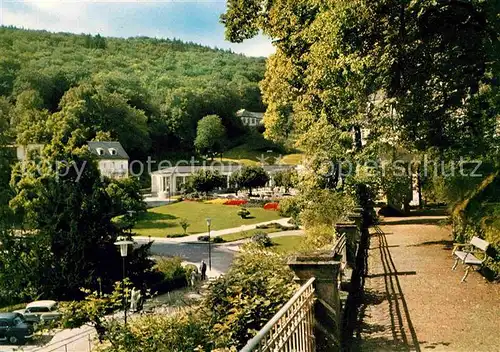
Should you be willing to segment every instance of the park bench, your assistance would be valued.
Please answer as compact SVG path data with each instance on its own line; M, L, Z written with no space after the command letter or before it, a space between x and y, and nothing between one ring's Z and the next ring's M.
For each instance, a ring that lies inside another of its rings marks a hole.
M454 248L452 254L456 259L454 264L451 270L455 270L459 262L465 265L465 273L461 281L461 283L465 281L468 275L471 268L481 269L484 263L487 258L486 252L490 244L490 243L478 237L474 236L468 244L463 244L455 243ZM481 256L479 259L477 255Z

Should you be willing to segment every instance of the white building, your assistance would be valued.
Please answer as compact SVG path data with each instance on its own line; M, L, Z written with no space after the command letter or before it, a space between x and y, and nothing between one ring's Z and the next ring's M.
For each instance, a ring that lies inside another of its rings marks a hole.
M242 121L243 125L248 126L258 126L263 124L263 121L264 113L251 112L245 109L240 109L236 114L236 116L240 118Z
M89 150L98 157L98 164L101 175L116 179L128 177L129 167L129 156L119 142L112 142L108 141L102 142L88 142Z
M181 192L189 177L202 169L217 172L226 178L227 182L227 186L229 189L229 179L234 172L238 171L243 167L240 165L234 164L232 165L197 166L179 166L171 167L159 170L151 174L151 188L152 194L156 194L161 197L165 197L177 194ZM269 174L270 180L268 186L274 186L273 174L277 172L295 168L295 166L287 165L266 165L262 167Z

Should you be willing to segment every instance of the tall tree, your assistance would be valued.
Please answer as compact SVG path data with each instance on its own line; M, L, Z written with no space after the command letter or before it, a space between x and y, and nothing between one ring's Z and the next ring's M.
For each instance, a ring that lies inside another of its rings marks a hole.
M294 187L297 183L298 175L296 171L297 170L283 170L285 171L280 171L275 173L273 177L275 185L278 187L283 187L285 190L285 192L289 192L290 188Z
M252 190L256 188L265 186L269 181L269 176L266 172L262 167L254 166L245 166L240 170L234 173L231 177L231 183L235 184L239 188L248 189L251 196L252 194Z
M221 119L216 115L209 115L198 121L197 134L194 144L197 150L200 154L212 156L212 158L217 154L222 152L226 144L226 131Z
M482 85L492 85L498 69L498 4L494 1L419 1L379 0L367 2L362 0L325 2L320 0L276 1L269 3L257 0L229 0L227 12L222 17L228 39L238 42L256 35L260 29L272 37L278 52L270 59L263 88L265 101L269 106L266 118L271 136L275 125L281 131L293 110L293 119L304 140L313 141L319 126L345 131L353 129L357 137L365 126L376 132L382 128L383 132L422 149L433 147L448 149L467 132L459 127L477 122L480 116L465 113L475 108L472 104ZM356 149L360 149L361 138L357 138Z
M29 284L30 291L25 294L34 298L38 296L59 299L72 299L80 297L81 286L97 288L100 277L104 289L110 288L114 281L121 279L121 263L117 249L114 244L120 232L111 220L113 216L113 201L106 191L101 179L97 165L87 148L75 149L56 141L45 148L40 163L18 164L13 173L11 184L16 193L10 203L13 210L22 217L25 230L29 232L29 236L3 239L0 263L8 266L14 259L31 268L31 273L24 278ZM22 248L26 253L13 259L12 254L19 254ZM9 272L11 276L21 275L22 272ZM131 255L133 261L135 250Z
M8 207L8 203L12 194L9 184L12 160L14 156L14 150L8 147L10 143L9 133L10 127L9 121L10 117L10 106L7 100L0 96L0 227L2 227L2 223L9 217L10 213Z
M199 170L198 172L189 177L187 187L202 193L207 193L212 191L217 188L222 188L226 186L226 178L216 171L206 170Z
M369 203L370 192L366 185L374 181L363 176L362 164L367 160L374 160L370 145L389 140L395 145L404 146L410 150L438 150L441 156L450 156L465 141L477 141L479 146L487 144L498 106L483 92L496 90L499 65L499 41L500 25L497 17L499 6L496 0L460 1L416 1L384 0L364 1L280 0L269 2L262 0L229 0L227 10L222 17L228 39L237 43L252 37L261 30L272 38L277 49L268 62L265 80L262 84L264 101L269 107L264 118L269 136L278 139L285 133L292 119L299 143L311 157L315 175L329 182L319 182L331 188L339 186L340 178L324 176L339 174L339 169L332 173L331 165L357 165L349 173L355 176L342 184L350 185L353 181L358 185L356 192L361 205ZM372 132L366 141L363 137L365 128ZM476 155L487 157L482 150L474 148Z

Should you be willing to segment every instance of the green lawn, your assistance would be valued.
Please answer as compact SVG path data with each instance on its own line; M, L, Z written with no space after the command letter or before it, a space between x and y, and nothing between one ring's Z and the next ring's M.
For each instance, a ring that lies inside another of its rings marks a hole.
M284 236L280 237L272 238L272 242L274 243L273 249L280 253L287 253L285 254L296 252L300 250L304 237L302 236L290 235L292 236Z
M206 218L212 218L211 230L220 230L230 228L234 228L246 225L275 220L280 218L279 214L275 211L265 210L261 208L249 208L251 215L251 219L241 219L237 214L239 207L233 206L184 201L182 202L149 209L147 213L141 215L138 222L135 227L134 232L141 236L164 237L168 234L179 234L184 232L178 222L183 218L187 219L190 224L188 230L188 234L195 234L202 233L207 231Z
M223 153L223 161L227 161L245 164L246 165L259 165L262 161L262 157L268 163L274 163L278 161L282 164L295 165L299 164L302 160L305 155L298 153L283 155L274 151L269 153L267 150L255 150L251 148L248 144L244 144ZM272 151L272 148L268 149Z

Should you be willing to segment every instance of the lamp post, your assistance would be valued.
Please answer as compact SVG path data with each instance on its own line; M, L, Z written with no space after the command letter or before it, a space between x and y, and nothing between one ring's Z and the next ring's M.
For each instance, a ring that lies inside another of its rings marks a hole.
M114 243L117 246L119 246L122 259L123 283L123 288L122 286L123 291L124 313L124 320L125 326L127 323L127 297L125 289L126 267L126 258L128 254L128 246L133 244L135 242L125 240L121 240Z
M211 272L211 237L210 233L211 229L211 223L212 219L211 218L207 218L206 220L208 229L208 239L209 237L208 244L209 262L209 269Z

